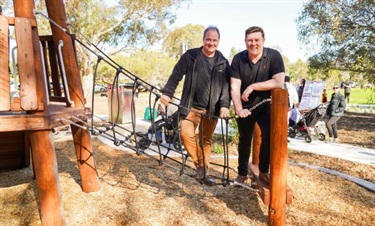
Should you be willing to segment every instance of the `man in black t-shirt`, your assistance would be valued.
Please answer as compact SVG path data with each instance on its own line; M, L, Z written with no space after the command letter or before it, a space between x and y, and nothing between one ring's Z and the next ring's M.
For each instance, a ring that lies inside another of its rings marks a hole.
M208 185L215 185L215 180L207 175L207 171L210 163L210 155L212 147L212 138L217 122L217 117L230 117L230 95L229 90L230 70L229 61L217 49L220 38L220 34L218 28L211 26L205 29L203 37L203 47L191 49L182 55L180 59L175 66L171 75L162 91L164 93L160 98L161 103L168 106L180 81L184 78L184 82L180 105L179 112L183 119L180 124L181 132L181 140L193 162L196 168L195 178L202 180Z
M270 143L270 104L268 101L250 112L249 108L270 97L270 90L276 88L283 88L285 73L284 64L280 53L273 49L264 47L265 38L263 29L259 27L254 26L247 29L245 33L245 44L247 49L234 56L231 66L232 73L231 80L231 93L236 115L238 116L237 121L239 133L238 158L238 176L235 181L239 183L243 183L247 179L250 150L255 122L257 122L261 130L262 138L260 149L259 162L259 178L269 184Z

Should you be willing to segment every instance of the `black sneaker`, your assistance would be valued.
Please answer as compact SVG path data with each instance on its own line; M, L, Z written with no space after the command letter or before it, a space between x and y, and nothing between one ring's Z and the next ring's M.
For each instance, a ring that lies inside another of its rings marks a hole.
M214 178L210 176L206 176L206 177L203 182L204 182L205 185L209 186L213 186L217 183L216 182Z

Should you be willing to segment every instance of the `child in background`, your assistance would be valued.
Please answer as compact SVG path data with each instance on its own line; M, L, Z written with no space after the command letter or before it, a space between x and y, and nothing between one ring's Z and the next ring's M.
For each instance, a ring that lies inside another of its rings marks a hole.
M326 89L323 89L322 98L322 102L323 104L327 103L327 96Z

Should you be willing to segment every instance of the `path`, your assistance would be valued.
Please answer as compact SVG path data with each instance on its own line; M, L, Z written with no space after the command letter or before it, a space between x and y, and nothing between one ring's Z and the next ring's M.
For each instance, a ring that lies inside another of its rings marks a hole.
M289 138L290 142L288 144L288 148L300 151L308 152L321 155L333 157L337 158L351 161L370 165L375 166L375 150L366 148L363 148L346 144L338 143L327 143L318 140L314 140L310 143L305 142L304 137L298 137L294 138Z

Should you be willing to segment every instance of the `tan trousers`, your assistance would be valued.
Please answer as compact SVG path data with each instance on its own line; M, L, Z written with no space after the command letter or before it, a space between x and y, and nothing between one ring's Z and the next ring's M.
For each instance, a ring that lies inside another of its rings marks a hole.
M193 108L191 109L194 110L190 112L185 119L181 121L181 139L184 146L192 160L197 168L205 165L207 169L210 161L210 157L212 142L212 137L217 123L217 119L210 119L206 117L201 118L201 114L196 112L206 113L206 110L200 110ZM202 138L203 142L204 158L202 151Z

